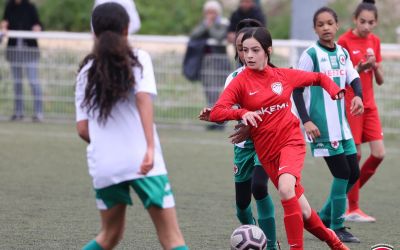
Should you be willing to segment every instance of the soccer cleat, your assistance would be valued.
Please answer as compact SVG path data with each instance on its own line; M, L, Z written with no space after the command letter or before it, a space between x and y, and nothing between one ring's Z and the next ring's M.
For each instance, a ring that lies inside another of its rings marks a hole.
M334 230L334 231L339 239L343 242L354 243L360 243L360 240L349 232L349 231L346 230L349 228L344 227L339 229Z
M360 209L358 209L351 211L352 212L348 211L346 212L345 221L352 222L376 222L376 219L373 217L366 214Z

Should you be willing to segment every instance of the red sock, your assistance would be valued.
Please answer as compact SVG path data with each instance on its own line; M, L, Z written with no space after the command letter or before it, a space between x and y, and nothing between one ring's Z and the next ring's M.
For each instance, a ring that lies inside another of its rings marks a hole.
M359 208L359 188L360 182L358 179L356 182L349 191L347 195L349 204L349 211L353 211Z
M301 208L299 203L297 197L294 197L288 200L281 201L284 211L284 220L285 228L289 245L290 245L290 249L296 250L303 249L303 222Z
M369 180L371 176L375 174L377 168L382 161L384 159L380 158L377 158L372 155L370 155L363 165L360 172L360 177L359 179L360 183L359 185L361 189L365 183Z
M308 219L304 220L304 228L312 234L322 241L327 242L332 242L337 241L333 234L331 230L327 229L322 222L320 218L314 210L312 208L311 215Z

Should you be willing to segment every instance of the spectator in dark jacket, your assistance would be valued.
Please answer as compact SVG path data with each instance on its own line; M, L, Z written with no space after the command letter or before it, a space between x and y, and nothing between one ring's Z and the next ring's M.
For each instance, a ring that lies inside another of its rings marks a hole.
M222 7L217 0L208 0L203 7L203 18L199 24L195 27L190 36L190 40L207 40L205 47L201 47L203 54L200 73L200 79L202 82L206 98L207 104L210 108L213 106L218 98L220 93L224 86L226 76L231 72L231 66L227 54L225 40L229 21L222 16ZM211 125L207 129L221 129L224 127Z
M235 33L237 24L242 20L248 18L255 19L259 21L265 26L266 26L266 18L256 0L240 0L239 6L232 14L230 18L230 24L228 30L228 37L227 35L228 42L233 43L235 39Z
M39 60L39 53L38 44L36 39L10 38L7 45L6 57L11 66L11 71L14 81L14 92L15 96L14 103L14 112L10 120L22 120L24 115L23 90L23 71L26 70L27 77L29 81L34 99L34 110L33 121L39 122L43 119L42 92L38 79L38 71L37 64ZM2 31L6 34L7 30L30 31L41 31L42 28L36 8L29 0L9 0L6 5L1 27Z

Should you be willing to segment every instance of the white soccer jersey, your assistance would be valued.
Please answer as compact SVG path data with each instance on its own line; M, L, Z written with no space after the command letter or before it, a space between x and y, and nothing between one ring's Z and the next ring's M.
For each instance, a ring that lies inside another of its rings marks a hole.
M330 96L325 90L318 86L306 87L303 95L308 113L312 121L319 128L321 135L315 142L339 141L352 138L351 131L347 121L345 112L344 99L333 101ZM331 52L320 46L317 42L308 48L303 52L299 61L298 69L307 71L320 72L324 73L332 79L340 88L344 88L359 76L357 72L354 68L348 53L344 48L337 44L335 51ZM306 140L310 140L305 135Z
M93 179L93 186L97 189L126 181L145 177L138 173L146 151L146 142L140 116L135 103L135 94L139 92L145 92L155 96L157 93L152 62L148 53L142 50L134 50L137 56L139 61L143 67L143 71L136 67L133 70L136 82L129 95L127 100L116 103L111 112L105 124L98 122L98 110L88 113L86 109L81 107L85 93L85 88L87 84L87 74L92 62L90 62L84 66L77 77L76 90L75 94L76 116L76 121L88 120L89 127L90 143L87 148L87 156L89 172ZM153 168L146 176L151 176L161 175L167 173L158 136L154 124L155 155Z

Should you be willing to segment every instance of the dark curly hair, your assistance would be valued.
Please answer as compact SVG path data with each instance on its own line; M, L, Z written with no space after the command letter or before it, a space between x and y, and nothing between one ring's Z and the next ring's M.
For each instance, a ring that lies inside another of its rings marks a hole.
M127 30L129 23L129 17L126 11L121 5L114 3L106 3L98 6L92 11L92 25L94 33L96 37L93 49L91 53L87 55L80 65L79 71L91 60L92 64L88 71L88 82L85 91L85 97L82 106L86 107L89 112L97 110L99 111L98 121L105 123L111 114L111 110L118 101L126 99L128 95L135 83L135 79L132 68L135 67L143 68L128 43L127 37Z

